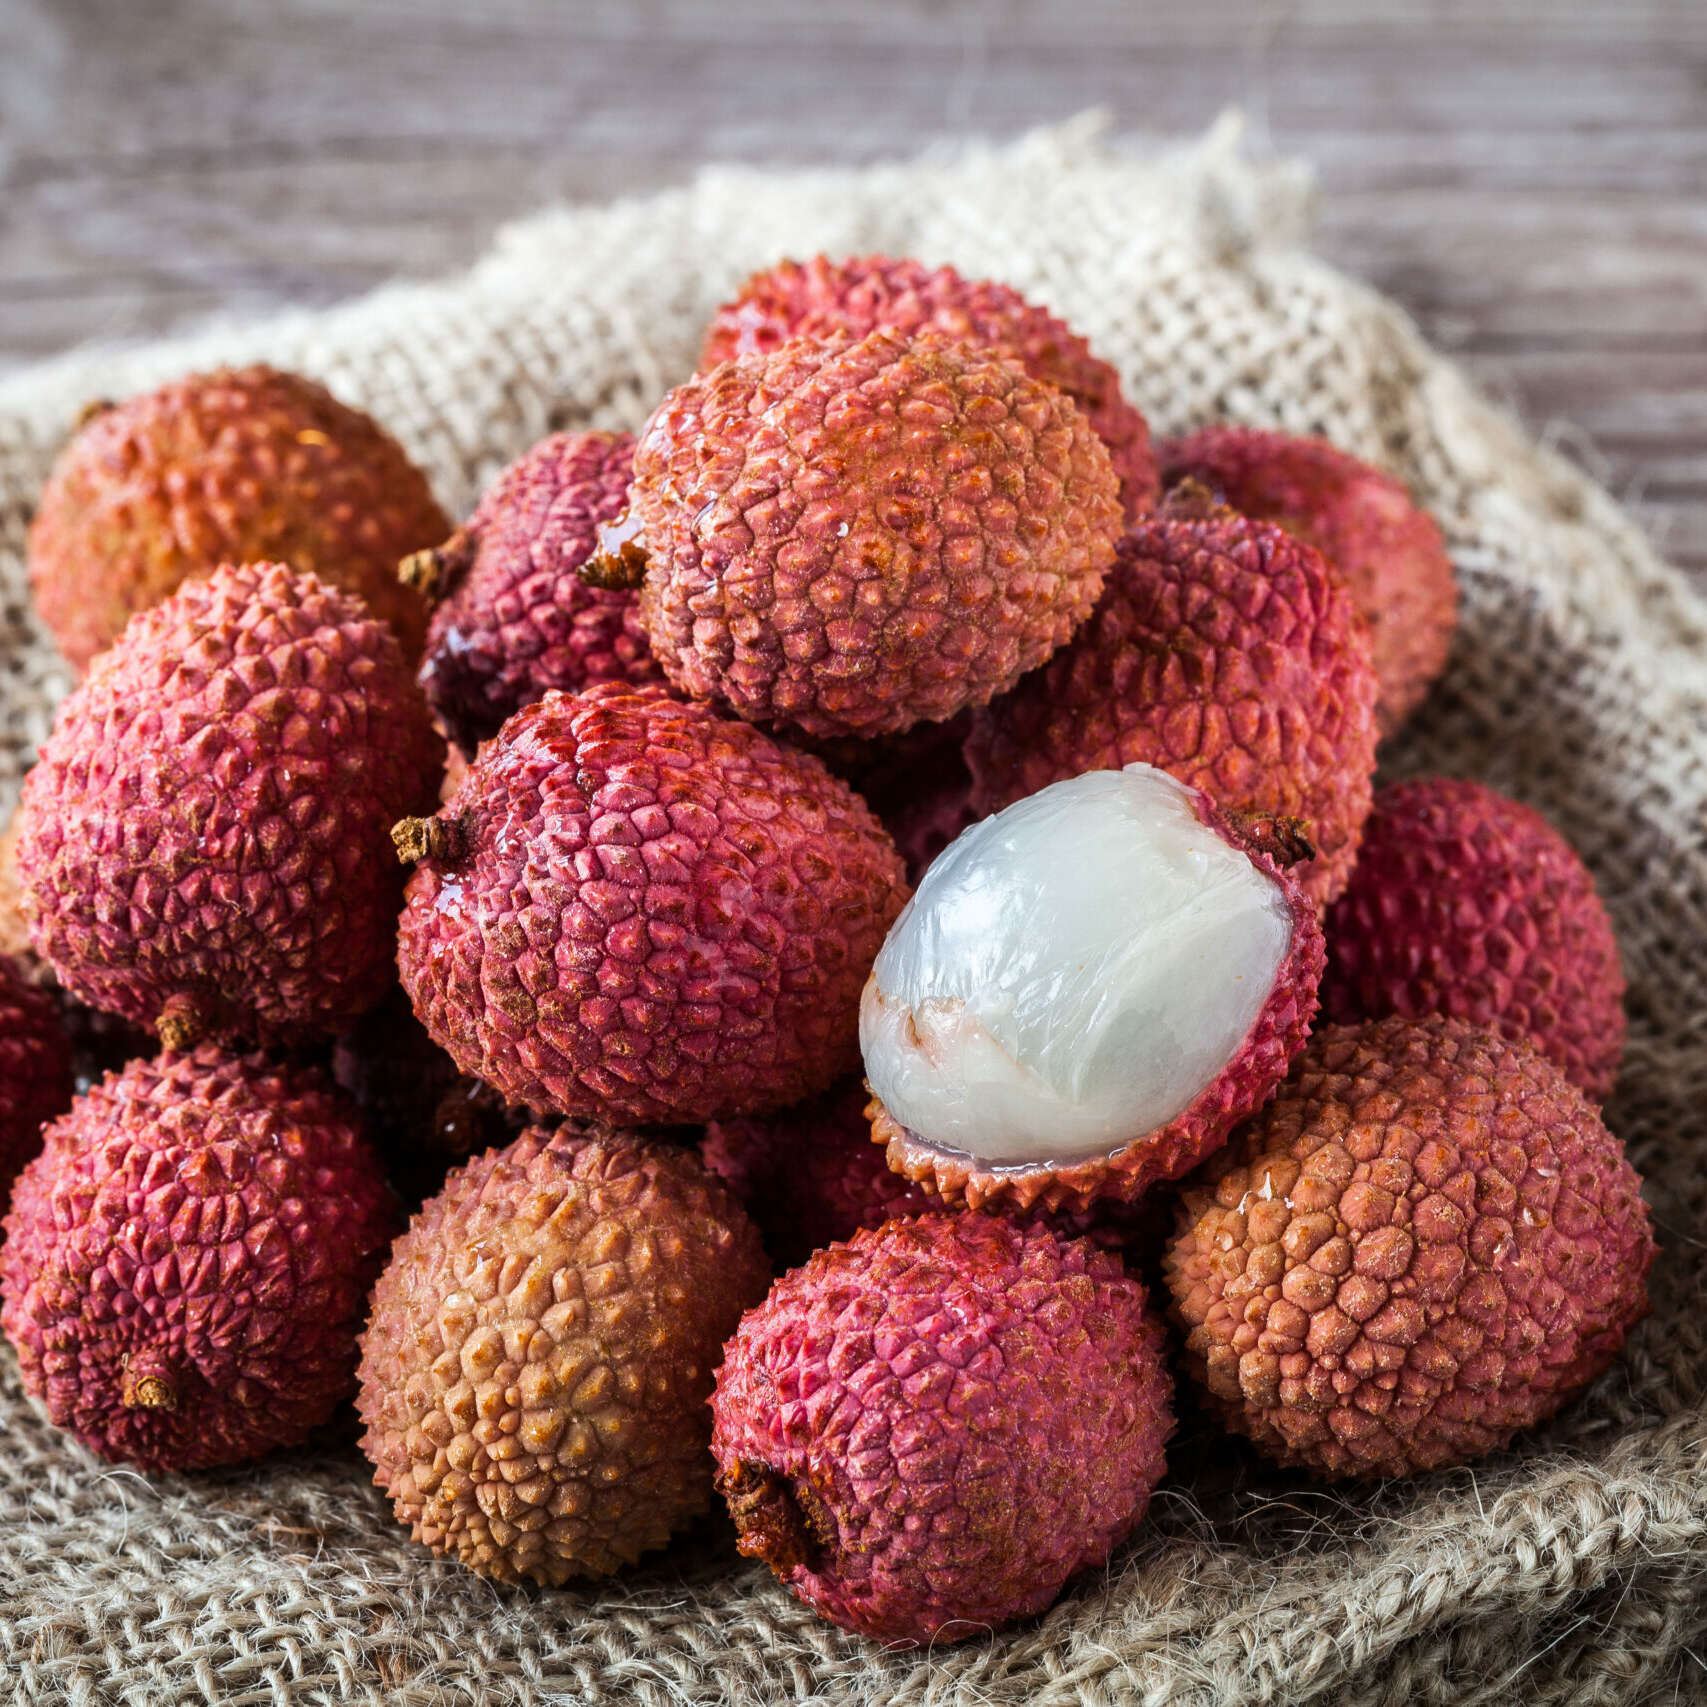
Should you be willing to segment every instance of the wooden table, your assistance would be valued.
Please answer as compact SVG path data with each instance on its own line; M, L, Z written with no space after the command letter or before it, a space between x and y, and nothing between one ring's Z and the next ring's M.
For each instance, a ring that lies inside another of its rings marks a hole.
M1538 431L1563 443L1633 505L1662 547L1707 589L1707 0L1174 0L990 0L587 0L0 0L0 366L17 365L85 339L144 336L209 316L336 300L398 274L429 276L472 260L498 223L553 199L597 199L672 182L712 157L784 163L875 160L968 130L1001 136L1099 104L1124 128L1159 137L1199 131L1227 103L1247 109L1253 147L1311 158L1323 183L1321 250L1393 295Z

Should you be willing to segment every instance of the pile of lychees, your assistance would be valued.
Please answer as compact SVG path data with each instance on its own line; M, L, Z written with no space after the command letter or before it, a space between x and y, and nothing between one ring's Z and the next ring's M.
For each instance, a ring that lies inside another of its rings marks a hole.
M1623 1047L1619 954L1585 866L1538 814L1472 781L1423 778L1373 793L1376 750L1445 666L1458 602L1439 531L1397 481L1322 442L1219 424L1153 451L1143 417L1081 338L1008 287L883 258L780 266L753 279L712 323L700 372L664 398L639 434L555 433L501 473L460 528L381 428L305 379L261 368L199 376L88 415L51 474L29 540L38 607L82 676L25 784L0 876L0 1174L12 1195L0 1255L1 1318L31 1392L92 1451L157 1473L233 1463L301 1441L355 1391L375 1476L418 1541L497 1579L554 1585L627 1566L723 1495L740 1543L828 1619L885 1641L955 1640L1039 1610L1134 1531L1165 1468L1175 1363L1199 1385L1202 1417L1314 1476L1402 1477L1498 1449L1604 1371L1642 1311L1653 1246L1637 1177L1598 1113ZM1145 1280L1170 1294L1171 1341Z

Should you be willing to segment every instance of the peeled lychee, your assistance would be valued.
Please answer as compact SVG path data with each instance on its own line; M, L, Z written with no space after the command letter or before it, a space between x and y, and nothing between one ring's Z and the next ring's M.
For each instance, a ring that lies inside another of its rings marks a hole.
M48 1129L45 1148L18 1178L0 1252L0 1325L17 1350L23 1379L56 1423L103 1457L155 1471L188 1470L239 1462L300 1441L351 1391L363 1307L393 1227L394 1203L351 1108L314 1072L277 1066L261 1056L234 1057L210 1047L135 1063L98 1084Z
M690 1150L621 1133L581 1133L567 1127L554 1134L536 1128L461 1168L415 1218L376 1286L362 1349L359 1406L375 1477L416 1540L497 1580L552 1584L608 1574L656 1547L711 1502L708 1399L721 1345L768 1283L768 1269L756 1234L737 1204Z
M642 531L646 565L640 609L656 655L670 681L693 698L717 700L742 717L822 736L886 734L987 701L1057 649L1088 614L1101 588L1121 525L1117 479L1106 449L1074 404L1000 354L927 334L913 339L882 330L861 338L798 339L699 375L664 398L637 443L630 523Z
M1075 1572L1100 1566L1138 1522L1161 1475L1172 1422L1161 1330L1141 1287L1110 1253L988 1216L963 1213L892 1222L821 1252L779 1281L729 1341L712 1400L717 1478L747 1555L758 1558L823 1618L885 1642L960 1641L1049 1606Z
M702 371L730 359L772 350L792 336L824 337L841 330L858 337L883 327L913 336L927 329L964 343L998 346L1014 357L1031 377L1071 397L1107 446L1120 481L1124 509L1130 520L1152 507L1158 492L1157 470L1145 417L1124 398L1118 375L1057 317L1031 304L1009 286L986 280L969 280L947 265L930 270L917 260L870 256L833 263L821 254L803 265L788 259L751 277L733 299L720 308L707 334L701 360Z
M72 1048L53 996L27 983L9 959L0 954L0 1203L20 1168L39 1148L43 1126L70 1105L73 1086Z
M42 493L29 538L30 578L38 610L69 660L80 670L117 638L131 615L155 605L187 580L205 576L224 563L279 561L360 597L376 616L390 623L410 657L418 653L426 621L425 605L395 578L401 556L444 539L451 527L420 471L373 418L340 402L324 387L298 375L257 366L193 375L117 405L95 407L61 454Z
M1605 1100L1617 1076L1625 1034L1624 981L1612 926L1587 869L1570 845L1539 813L1475 782L1433 777L1400 783L1377 794L1351 882L1327 916L1329 959L1321 990L1324 1013L1334 1021L1441 1013L1532 1042L1594 1100Z
M1407 718L1445 666L1457 620L1457 582L1438 527L1398 480L1323 441L1223 424L1165 444L1162 453L1167 480L1195 479L1245 515L1276 523L1320 551L1340 573L1371 630L1373 663L1380 684L1375 713L1381 735L1390 734Z
M900 856L861 800L817 762L754 729L652 689L605 683L575 695L553 693L515 715L482 750L438 816L397 826L399 849L418 860L399 934L398 964L419 1018L462 1071L485 1080L515 1104L611 1122L687 1122L784 1106L825 1088L856 1065L858 991L906 892Z
M404 560L402 577L437 602L419 678L429 700L454 740L469 753L510 715L554 688L572 691L604 679L637 683L662 679L643 628L634 591L600 591L584 584L577 572L594 550L600 529L624 513L633 466L632 434L558 433L543 440L503 471L482 497L470 520L442 545Z
M868 1083L881 1105L872 1122L895 1170L930 1184L950 1202L1083 1207L1102 1196L1132 1200L1154 1181L1177 1177L1220 1144L1234 1123L1262 1105L1307 1037L1323 955L1319 918L1295 878L1276 861L1304 854L1287 825L1220 814L1203 794L1144 764L1063 781L966 830L930 867L877 957L861 1003L861 1040Z
M391 983L394 924L401 886L387 832L398 816L434 798L443 752L394 636L353 598L275 563L223 568L139 616L60 707L52 733L23 787L18 858L35 945L73 996L159 1033L170 1048L214 1037L286 1042L337 1029L378 1000Z
M1608 1367L1647 1305L1644 1280L1654 1252L1637 1174L1583 1095L1534 1049L1448 1018L1392 1019L1319 1031L1282 1091L1188 1187L1166 1270L1194 1372L1228 1422L1274 1460L1328 1476L1393 1476L1471 1461L1545 1418Z
M976 716L965 748L974 779L972 808L986 814L1065 777L1141 760L1205 791L1219 806L1301 819L1317 854L1298 874L1319 905L1339 894L1350 874L1373 789L1375 684L1367 629L1342 583L1316 551L1270 523L1254 522L1209 504L1200 490L1174 496L1125 538L1097 611L1073 641L1043 668Z

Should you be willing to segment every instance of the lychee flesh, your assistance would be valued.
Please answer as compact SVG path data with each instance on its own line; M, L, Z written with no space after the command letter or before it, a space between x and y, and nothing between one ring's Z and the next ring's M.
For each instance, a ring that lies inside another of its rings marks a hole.
M1371 631L1373 661L1379 683L1376 714L1380 734L1388 735L1404 722L1445 667L1457 621L1458 596L1455 573L1436 524L1398 480L1321 440L1222 424L1165 444L1161 453L1167 480L1198 480L1243 514L1274 522L1320 551L1344 578Z
M825 1088L856 1065L858 991L906 892L900 856L861 800L819 763L748 726L652 690L604 683L574 696L554 693L516 714L480 752L449 804L423 826L425 853L409 883L399 935L398 964L418 1017L460 1068L530 1108L610 1121L682 1123L785 1106Z
M117 638L129 617L156 604L188 579L204 577L223 563L281 561L356 595L393 628L411 659L419 652L427 616L425 604L395 578L399 557L442 540L451 528L421 472L376 421L303 376L258 366L192 375L98 412L82 425L62 452L43 491L29 535L30 580L38 610L69 660L80 670Z
M712 1399L717 1482L735 1520L742 1552L765 1561L800 1599L829 1621L884 1642L961 1641L1049 1606L1074 1572L1099 1566L1137 1524L1161 1475L1172 1422L1160 1324L1115 1256L989 1216L962 1213L892 1222L823 1251L779 1281L729 1340Z
M640 608L655 654L671 682L691 697L718 701L742 717L822 736L887 734L985 702L1049 656L1090 613L1121 530L1118 483L1106 449L1074 405L1001 354L925 335L912 339L881 330L856 341L799 339L701 374L668 395L639 436L631 507L649 555Z
M73 1087L72 1047L53 996L28 982L9 959L0 954L0 1202L20 1169L39 1148L43 1126L70 1106Z
M873 1129L890 1140L890 1164L957 1200L1082 1205L1104 1195L1132 1198L1155 1179L1175 1177L1203 1156L1280 1081L1306 1036L1323 958L1319 922L1295 880L1218 814L1201 793L1146 765L1063 781L971 828L934 862L877 957L861 1003L861 1039L867 1079L882 1107Z
M1269 523L1253 522L1193 497L1172 497L1123 540L1106 589L1091 620L1048 664L975 716L965 750L974 778L972 808L984 815L1070 775L1137 762L1151 763L1202 789L1223 808L1273 813L1303 820L1317 856L1299 874L1318 905L1334 899L1349 877L1373 791L1375 682L1368 631L1343 584L1317 551Z
M1645 1277L1655 1251L1636 1173L1583 1094L1531 1047L1438 1015L1417 1021L1393 1018L1319 1031L1283 1089L1188 1186L1166 1270L1193 1371L1229 1424L1275 1461L1326 1476L1397 1476L1471 1461L1545 1418L1608 1367L1646 1306Z
M35 946L73 996L186 1046L206 1036L286 1043L335 1030L378 1000L392 981L394 922L402 884L387 834L393 820L434 797L443 751L394 636L353 598L278 564L223 568L138 616L59 709L52 733L23 787L17 857Z
M753 275L713 319L701 356L701 370L756 352L768 352L792 336L823 337L841 330L860 337L881 327L912 335L929 330L964 343L999 346L1018 360L1032 378L1058 389L1075 402L1108 448L1120 481L1124 511L1130 520L1154 506L1159 483L1147 422L1123 394L1118 374L1057 317L1030 303L1012 287L992 281L967 279L950 267L928 268L918 261L874 255L833 262L822 254L803 264L789 260Z
M1587 868L1571 846L1539 813L1477 782L1431 777L1396 784L1377 793L1350 884L1327 915L1329 959L1321 990L1324 1013L1333 1021L1442 1013L1533 1043L1593 1099L1605 1100L1617 1076L1625 1036L1624 981L1613 927Z
M688 1149L627 1135L564 1129L553 1134L537 1128L459 1169L411 1222L374 1290L370 1322L362 1340L359 1406L375 1478L416 1540L495 1579L555 1585L610 1573L657 1547L711 1502L708 1399L721 1347L747 1306L763 1296L769 1273L756 1233L728 1192Z
M466 524L441 548L409 559L404 566L430 564L430 577L445 582L445 594L433 612L419 678L430 702L454 740L470 753L514 712L553 689L572 691L603 679L636 683L662 679L640 619L636 592L589 588L577 572L594 551L601 528L623 515L633 470L633 434L556 433L541 441L497 476Z
M364 1303L393 1228L394 1203L352 1110L316 1073L204 1048L133 1063L84 1094L47 1132L45 1147L18 1178L0 1252L0 1324L17 1351L23 1380L56 1423L100 1456L162 1473L236 1463L303 1440L351 1392Z

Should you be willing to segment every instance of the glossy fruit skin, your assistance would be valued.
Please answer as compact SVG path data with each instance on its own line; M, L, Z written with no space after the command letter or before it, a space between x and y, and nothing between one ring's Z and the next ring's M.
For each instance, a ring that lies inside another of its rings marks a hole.
M456 853L422 859L411 879L399 935L399 969L420 1020L461 1069L529 1108L624 1123L684 1123L784 1106L819 1091L856 1065L858 996L871 961L907 895L900 856L861 800L819 763L750 727L652 689L605 683L575 695L553 693L515 715L481 752L437 821L455 833Z
M1031 304L1009 286L989 280L969 280L950 267L928 268L916 260L871 255L833 263L821 254L804 264L788 260L753 275L712 320L701 356L702 372L724 361L771 350L792 336L824 337L840 330L858 337L884 326L913 336L928 329L961 342L1001 347L1014 357L1031 377L1071 397L1107 446L1120 481L1125 516L1132 521L1154 506L1159 490L1157 467L1145 418L1123 395L1118 374L1057 317Z
M469 755L514 712L554 689L573 691L601 680L660 681L662 673L652 657L634 592L597 590L582 583L577 572L594 551L600 528L624 514L633 467L633 434L559 433L547 437L502 471L443 553L453 561L454 582L433 613L419 678L430 702L451 736Z
M1398 1014L1411 1019L1438 1012L1533 1043L1594 1101L1605 1101L1617 1077L1625 1037L1624 980L1612 924L1579 855L1539 813L1475 781L1427 777L1391 785L1377 794L1350 883L1328 914L1329 963L1321 986L1324 1014L1338 1023Z
M721 1345L769 1281L758 1236L730 1195L689 1149L639 1136L564 1127L553 1133L536 1127L457 1170L414 1219L378 1283L362 1348L360 1410L375 1478L416 1540L497 1580L550 1585L609 1574L658 1546L711 1503L708 1396Z
M98 412L78 428L51 472L29 533L30 579L38 610L68 659L79 671L116 639L131 616L158 603L188 579L204 577L223 563L280 561L358 596L393 629L411 659L419 653L428 613L420 598L396 581L401 556L444 539L451 527L422 474L378 423L301 375L255 366L191 375Z
M208 1047L134 1063L99 1083L48 1129L44 1149L18 1177L0 1251L0 1324L17 1351L24 1383L57 1423L102 1457L156 1472L195 1470L245 1461L303 1440L353 1389L356 1331L394 1226L395 1203L351 1107L315 1072Z
M43 1126L70 1106L73 1087L72 1048L53 995L28 983L11 960L0 954L0 1204L21 1167L39 1150Z
M351 597L276 563L223 568L140 615L61 706L41 759L24 780L17 856L36 948L72 996L150 1030L166 1017L189 1028L180 1042L212 1037L290 1044L337 1029L380 999L392 981L393 925L402 882L387 832L396 817L434 798L444 753L394 636Z
M1325 956L1320 918L1292 868L1285 867L1199 792L1196 807L1206 828L1241 847L1257 868L1279 886L1292 917L1292 935L1265 1002L1236 1052L1212 1081L1176 1116L1151 1132L1134 1134L1124 1146L1084 1161L995 1166L965 1152L935 1146L895 1118L874 1095L868 1109L874 1139L885 1145L889 1168L924 1185L948 1203L1012 1214L1033 1211L1119 1215L1116 1204L1137 1204L1155 1184L1180 1178L1224 1143L1234 1126L1261 1106L1283 1080L1310 1033Z
M1371 632L1373 661L1379 684L1375 715L1381 736L1390 735L1409 717L1446 664L1457 621L1458 593L1455 572L1436 523L1398 480L1317 438L1303 438L1223 424L1166 443L1160 452L1169 485L1185 477L1199 481L1241 513L1278 524L1319 551L1342 575Z
M961 1641L1049 1606L1075 1572L1100 1566L1139 1521L1165 1468L1164 1445L1172 1429L1171 1385L1162 1356L1162 1332L1141 1287L1110 1254L990 1216L963 1213L892 1222L822 1251L777 1283L729 1341L712 1400L718 1484L735 1520L743 1553L764 1559L800 1599L829 1621L889 1644Z
M719 701L739 716L820 737L890 734L986 701L1050 655L1088 614L1101 588L1121 523L1116 476L1105 448L1075 406L999 353L925 334L913 339L882 330L861 338L800 339L703 373L666 396L639 437L632 502L649 558L641 595L642 617L666 677L688 697Z
M1647 1306L1645 1277L1655 1252L1639 1182L1621 1147L1577 1089L1535 1050L1455 1020L1434 1017L1323 1028L1276 1099L1188 1184L1166 1270L1191 1369L1228 1426L1248 1436L1266 1457L1328 1477L1398 1476L1472 1461L1544 1419L1607 1368Z
M1095 614L1068 646L1011 692L975 715L965 751L974 779L972 806L981 817L1071 775L1147 762L1204 791L1220 806L1301 818L1318 854L1297 871L1318 906L1334 899L1349 878L1372 795L1375 681L1368 632L1342 583L1317 552L1272 524L1250 521L1226 509L1170 501L1125 537Z

